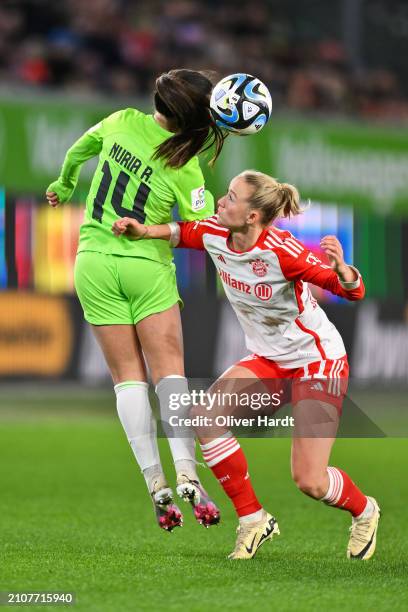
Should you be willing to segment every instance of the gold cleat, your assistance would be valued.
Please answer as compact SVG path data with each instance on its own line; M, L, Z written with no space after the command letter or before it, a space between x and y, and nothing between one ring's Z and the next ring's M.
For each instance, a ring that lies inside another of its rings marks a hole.
M277 521L274 517L264 510L264 515L261 520L253 523L241 523L236 530L238 534L234 551L228 557L228 559L250 559L254 557L260 547L267 541L272 539L273 535L279 535L280 533Z
M376 546L376 539L380 514L380 509L376 500L372 497L368 497L374 506L374 511L371 517L365 518L353 518L350 530L351 533L347 549L347 558L352 559L368 560L373 556Z

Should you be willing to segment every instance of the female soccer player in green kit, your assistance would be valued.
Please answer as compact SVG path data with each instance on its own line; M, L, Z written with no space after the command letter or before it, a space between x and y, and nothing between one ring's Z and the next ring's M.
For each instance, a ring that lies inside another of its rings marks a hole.
M87 320L91 325L111 373L116 394L118 414L137 461L145 477L155 508L159 526L169 531L182 524L182 514L175 504L161 465L156 436L156 424L148 398L147 364L163 411L170 391L176 383L177 392L189 392L184 372L180 303L170 245L163 241L135 241L125 237L119 240L111 233L112 224L119 218L127 216L147 225L170 223L172 207L177 203L180 216L185 221L199 220L213 214L214 198L205 188L197 154L215 146L214 162L221 151L225 136L211 118L209 107L212 84L204 73L180 68L163 74L157 79L154 93L155 111L151 116L132 108L118 111L88 130L67 152L59 179L49 185L46 195L51 207L69 201L76 186L82 163L98 154L99 161L86 202L85 218L81 227L75 270L75 286ZM194 438L186 434L185 438L168 438L177 474L177 492L186 501L191 502L197 521L207 526L219 522L219 512L200 484L196 471Z

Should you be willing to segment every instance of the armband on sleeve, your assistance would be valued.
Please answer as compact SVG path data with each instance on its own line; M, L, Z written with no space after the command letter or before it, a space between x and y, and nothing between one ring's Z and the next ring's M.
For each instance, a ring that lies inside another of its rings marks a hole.
M170 245L176 248L180 241L180 225L176 222L172 222L168 224L171 233L169 241Z
M361 276L358 270L358 269L351 265L348 266L356 273L357 277L355 281L346 282L342 281L339 277L339 284L346 290L351 290L358 289L360 285L361 280Z

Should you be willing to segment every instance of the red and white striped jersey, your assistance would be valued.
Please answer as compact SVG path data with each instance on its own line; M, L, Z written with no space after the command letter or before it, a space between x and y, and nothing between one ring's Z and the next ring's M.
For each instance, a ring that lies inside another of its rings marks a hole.
M345 355L345 348L341 336L313 297L308 286L308 281L348 300L362 300L365 291L363 282L359 273L356 281L344 284L329 266L325 265L290 233L271 226L264 230L254 246L246 252L237 252L228 245L230 231L218 224L216 215L201 221L179 223L180 232L179 247L207 250L215 264L226 294L245 333L247 347L251 352L272 360L282 367L301 367L313 361L329 359L338 359Z

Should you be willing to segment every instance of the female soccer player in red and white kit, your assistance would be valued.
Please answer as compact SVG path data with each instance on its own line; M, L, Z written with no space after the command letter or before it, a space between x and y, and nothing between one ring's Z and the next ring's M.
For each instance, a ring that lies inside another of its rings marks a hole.
M349 300L358 300L364 298L364 286L359 271L344 262L342 247L335 236L325 236L321 241L321 248L329 258L330 266L324 264L287 231L274 227L275 220L300 213L299 195L295 187L256 171L245 171L232 180L227 194L219 200L217 215L201 221L145 226L132 219L124 218L114 223L113 230L117 235L125 233L139 239L158 238L169 240L174 246L207 250L216 266L228 298L245 333L247 346L252 354L227 370L218 382L245 379L291 379L291 400L295 422L301 424L292 441L291 467L293 479L302 492L315 499L351 513L352 524L347 553L348 558L368 559L374 554L380 510L375 499L365 495L342 469L328 465L337 429L337 419L347 387L349 369L345 349L341 336L311 295L307 282L311 283ZM238 538L231 559L247 559L253 557L261 545L279 531L276 519L263 509L256 496L249 477L247 462L239 443L229 431L215 437L199 432L203 457L234 505L239 518Z

